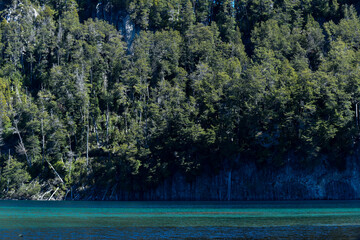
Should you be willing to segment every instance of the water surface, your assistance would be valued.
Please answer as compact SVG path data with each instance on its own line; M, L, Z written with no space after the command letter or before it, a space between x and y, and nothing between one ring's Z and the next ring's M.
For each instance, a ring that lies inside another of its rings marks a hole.
M7 239L162 239L282 239L357 239L360 235L360 201L331 201L277 202L81 202L10 201L0 201L0 239Z

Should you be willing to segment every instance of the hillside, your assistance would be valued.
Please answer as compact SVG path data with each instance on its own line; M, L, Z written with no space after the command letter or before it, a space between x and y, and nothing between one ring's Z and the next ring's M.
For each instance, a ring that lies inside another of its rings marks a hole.
M213 186L223 190L202 190L218 197L179 195L178 199L243 199L245 193L262 185L262 181L273 182L275 197L268 199L337 198L360 198L360 191L348 189L359 177L352 174L352 167L358 167L360 79L360 4L354 0L214 0L58 0L7 0L0 3L1 16L0 33L0 197L22 199L117 199L122 193L122 199L169 199L165 185L173 182L190 193L193 186ZM297 196L299 190L280 197L275 192L283 192L275 173L283 174L290 167L293 172L287 181L294 183L314 174L314 189L323 177L318 172L328 173L324 192ZM346 183L330 183L333 175L347 177ZM241 185L244 189L229 195L232 183ZM249 183L243 176L247 165L251 171Z

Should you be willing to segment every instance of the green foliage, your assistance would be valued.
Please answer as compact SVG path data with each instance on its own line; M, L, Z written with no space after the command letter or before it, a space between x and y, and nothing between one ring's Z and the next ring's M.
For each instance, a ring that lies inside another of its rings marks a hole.
M0 127L1 179L2 197L33 198L46 186L59 188L58 195L67 193L72 188L93 189L94 185L109 188L141 191L154 187L160 182L178 172L191 179L205 172L214 172L224 168L234 168L243 161L253 161L264 166L281 166L288 163L288 156L295 156L289 161L307 167L318 163L321 158L338 167L344 166L344 159L358 145L360 120L355 110L360 108L359 36L360 22L356 8L350 4L355 1L295 0L195 0L111 0L107 1L63 0L38 0L22 2L8 1L2 15L3 19L0 25ZM134 38L121 36L120 31L104 20L84 18L93 14L97 4L101 4L113 20L116 14L126 15L136 34Z
M9 156L8 159L3 159L1 160L6 161L2 168L2 173L0 182L3 192L1 193L3 197L12 197L13 195L22 197L26 198L27 196L23 189L27 187L31 177L26 168L24 164ZM21 193L18 191L22 189Z

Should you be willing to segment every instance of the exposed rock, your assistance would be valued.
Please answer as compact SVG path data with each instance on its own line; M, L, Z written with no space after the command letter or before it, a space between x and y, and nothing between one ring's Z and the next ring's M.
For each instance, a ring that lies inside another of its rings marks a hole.
M135 26L135 24L133 23L129 14L125 9L118 9L114 7L111 3L107 1L102 1L104 2L99 2L96 6L96 8L91 10L92 11L90 15L93 18L104 20L113 25L120 31L129 49L130 49L133 41L136 35L140 31Z
M307 169L300 170L295 167L288 165L280 169L260 168L253 163L248 163L237 169L227 170L222 170L218 174L212 175L205 174L197 177L192 182L188 182L183 175L177 174L166 180L155 189L144 192L128 192L120 191L104 198L106 200L315 200L320 199L343 200L360 199L360 179L359 164L356 157L352 157L347 160L347 165L346 169L342 171L335 168L329 168L326 164L318 166L311 170ZM95 197L92 199L100 199L104 193L98 193L99 197Z
M37 10L32 5L28 6L19 1L14 1L10 8L8 6L5 10L5 5L0 3L0 12L4 7L5 11L4 18L7 22L10 22L17 21L21 18L25 18L30 22L31 22L37 18L39 14Z

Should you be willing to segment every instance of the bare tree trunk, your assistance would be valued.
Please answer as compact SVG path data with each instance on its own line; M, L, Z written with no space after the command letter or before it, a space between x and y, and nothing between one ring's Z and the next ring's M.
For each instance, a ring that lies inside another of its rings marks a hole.
M9 169L11 161L11 154L10 153L11 153L9 148L9 153L7 168ZM8 193L9 188L9 184L10 180L8 178L7 180L7 188L6 193Z
M59 188L58 186L57 188L53 193L48 200L48 201L52 199L52 198L58 190Z
M128 127L127 124L128 126L127 119L127 107L125 110L125 115L124 113L125 117L125 133L129 132L128 131Z
M73 160L72 151L71 153L69 167L69 179L71 180L72 165Z
M66 200L67 196L70 191L69 189L68 189L63 199L64 200Z
M26 156L26 159L28 163L29 167L31 167L31 160L28 155L20 133L19 128L18 130L17 120L14 121L15 129L15 133L17 133L20 141L20 146L19 144L20 149L19 149L21 152L22 153Z
M40 196L38 200L42 200L46 194L50 193L52 191L50 190L44 193L44 194Z
M107 102L106 120L106 143L108 146L109 140L109 106Z
M358 107L358 103L356 103L356 111L355 109L356 113L356 125L358 128L359 122L359 114Z
M109 185L108 185L104 195L103 196L102 201L104 201L106 196L109 189Z
M49 165L52 170L54 171L55 175L59 178L62 183L64 183L63 179L61 177L52 165L47 159L46 161Z
M113 195L116 190L116 188L118 184L117 185L117 182L113 188L112 192L110 196L110 201L112 199Z
M107 103L106 119L106 147L108 150L109 144L109 104ZM108 161L110 161L110 151L108 151Z
M97 142L97 146L100 146L99 138L98 135L97 126L94 116L93 118L94 128L96 135Z
M33 56L31 52L30 54L30 82L32 85L33 77Z
M18 87L15 87L15 91L17 98L20 103L22 103L22 102L19 91Z
M88 168L89 165L89 125L87 125L87 136L86 151L86 164Z
M43 119L41 119L41 124L42 140L42 165L44 164L45 158L45 138L43 124L44 126L43 121Z
M69 164L69 179L71 179L72 161L73 163L73 154L71 144L71 136L69 136L69 162L68 160Z

